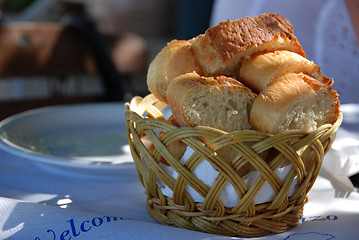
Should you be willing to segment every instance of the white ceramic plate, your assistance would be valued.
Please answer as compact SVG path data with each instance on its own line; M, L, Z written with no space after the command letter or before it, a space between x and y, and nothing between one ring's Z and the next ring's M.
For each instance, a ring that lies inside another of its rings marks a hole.
M70 168L74 171L81 172L84 170L96 173L109 174L116 174L120 170L133 168L133 161L130 152L126 132L123 103L96 103L92 104L81 104L66 106L62 106L43 108L29 111L15 115L4 120L0 124L0 147L7 151L25 158L52 166Z

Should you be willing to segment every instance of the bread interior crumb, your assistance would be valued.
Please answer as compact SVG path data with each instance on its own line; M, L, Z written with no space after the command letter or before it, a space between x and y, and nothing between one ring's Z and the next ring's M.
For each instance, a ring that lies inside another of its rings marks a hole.
M305 98L306 97L301 98L293 104L287 111L283 113L279 120L278 124L274 125L278 128L273 131L278 132L286 131L292 129L301 129L305 131L312 131L316 129L326 123L332 123L332 114L334 110L334 106L331 106L332 103L330 93L322 92L317 95Z
M254 99L250 99L251 97L246 94L238 94L237 92L230 89L223 89L219 91L215 89L200 89L196 91L191 91L187 97L188 101L184 106L184 111L187 118L190 119L193 125L211 126L228 132L241 130L252 129L252 128L249 122L249 113Z

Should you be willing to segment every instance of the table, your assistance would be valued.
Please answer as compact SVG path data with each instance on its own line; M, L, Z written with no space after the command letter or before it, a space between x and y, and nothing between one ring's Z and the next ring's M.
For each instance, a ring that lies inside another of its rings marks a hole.
M55 239L157 239L241 239L213 235L160 225L149 217L146 211L146 200L145 191L138 178L134 164L118 171L118 175L101 175L81 173L48 165L17 156L0 149L0 239L30 239L34 240ZM299 225L289 232L255 239L303 239L303 235L307 239L357 239L359 232L357 225L359 218L359 193L354 191L350 194L338 194L338 190L333 187L333 181L328 180L328 174L322 173L318 179L309 195L309 203L305 206L304 217ZM328 159L334 154L330 152Z

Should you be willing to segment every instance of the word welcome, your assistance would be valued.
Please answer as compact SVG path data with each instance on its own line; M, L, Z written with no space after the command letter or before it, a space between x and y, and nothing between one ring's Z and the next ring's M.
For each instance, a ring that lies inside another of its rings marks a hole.
M108 216L104 216L102 217L95 217L90 220L85 220L78 224L76 224L73 218L70 219L65 222L68 223L68 228L58 233L51 229L48 229L47 232L52 235L52 240L60 239L61 240L70 240L79 236L84 233L87 233L96 228L98 228L108 223L120 220L131 220L120 217ZM38 237L34 237L36 238L33 240L42 240Z

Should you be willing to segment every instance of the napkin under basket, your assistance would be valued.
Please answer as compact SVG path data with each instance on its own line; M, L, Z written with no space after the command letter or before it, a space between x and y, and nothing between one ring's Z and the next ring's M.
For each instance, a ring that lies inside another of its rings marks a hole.
M165 121L164 111L169 107L151 94L145 97L134 97L131 102L125 104L125 115L129 144L140 180L146 190L147 198L147 211L152 218L163 224L214 234L233 236L252 237L262 236L271 233L282 233L297 225L303 214L303 208L307 200L307 194L312 187L318 175L324 156L328 151L336 136L337 131L342 121L341 113L337 123L324 125L310 133L296 130L289 131L274 135L258 131L242 131L227 133L218 129L207 127L177 127ZM208 187L193 174L193 169L203 159L209 162L220 174L212 186ZM174 141L181 141L195 151L185 164L181 164L166 148ZM249 162L261 173L254 184L249 189L244 183L237 170L243 166L242 162ZM232 208L225 207L218 195L229 181L240 197L238 204ZM255 205L254 199L265 182L269 183L276 195L273 201ZM216 151L224 147L235 149L242 156L231 164L220 160ZM279 167L287 162L292 164L291 170L284 181L280 180L274 172ZM204 198L203 202L195 202L185 189L188 184ZM260 157L262 152L275 148L275 155L269 165ZM179 176L175 179L165 171L161 162L162 156ZM173 192L173 198L165 196L160 189L163 184L167 185ZM297 182L295 193L288 197L288 191L295 178ZM205 144L199 139L210 136L214 137L210 144ZM155 151L149 151L149 145L153 146ZM157 136L159 132L166 133L161 137Z

